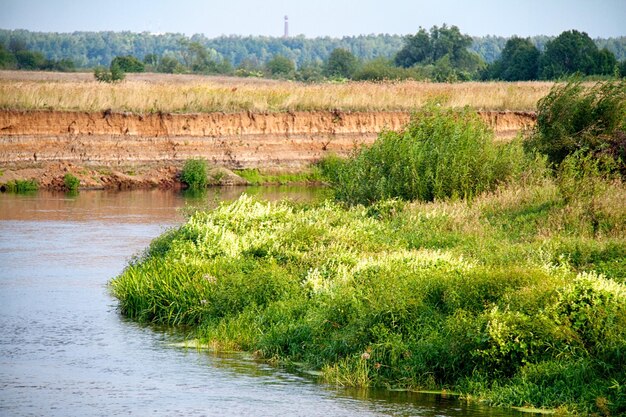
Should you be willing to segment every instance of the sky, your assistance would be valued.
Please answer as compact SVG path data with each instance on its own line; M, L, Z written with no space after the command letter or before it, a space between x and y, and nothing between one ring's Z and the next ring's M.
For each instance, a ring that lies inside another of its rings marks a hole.
M0 0L0 28L50 32L95 31L129 31L136 32L202 34L210 38L222 35L251 35L282 36L284 16L288 14L290 35L302 34L308 37L328 36L335 37L385 33L402 35L414 33L421 27L428 29L434 25L457 25L463 33L475 36L493 35L510 36L557 35L566 30L574 29L588 33L592 38L626 36L626 0L347 0L104 0Z

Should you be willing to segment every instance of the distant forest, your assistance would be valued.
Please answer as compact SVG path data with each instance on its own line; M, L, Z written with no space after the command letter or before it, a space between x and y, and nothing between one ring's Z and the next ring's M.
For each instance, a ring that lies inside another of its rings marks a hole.
M403 36L386 34L353 36L338 38L325 37L311 38L300 36L285 38L261 36L225 36L210 38L197 34L190 37L171 33L161 34L122 32L92 32L50 33L0 29L0 46L10 50L11 43L17 43L29 50L40 52L44 58L52 62L72 61L76 68L93 68L99 66L109 66L115 57L130 55L142 60L151 55L172 57L184 63L189 43L198 43L204 46L216 61L227 61L234 67L261 67L278 55L286 57L295 63L298 68L309 65L319 65L327 61L331 53L338 48L349 51L359 60L368 61L378 58L392 59L405 45ZM497 36L473 37L469 50L477 53L479 57L487 63L492 63L499 58L509 38ZM613 53L618 61L626 61L626 36L593 40L599 49L606 49ZM547 42L555 38L546 36L536 36L529 39L542 52Z

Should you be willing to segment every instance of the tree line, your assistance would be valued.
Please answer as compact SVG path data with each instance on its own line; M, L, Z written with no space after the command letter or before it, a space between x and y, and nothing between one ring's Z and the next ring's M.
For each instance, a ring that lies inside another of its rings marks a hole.
M487 36L479 38L462 34L458 27L445 25L427 30L421 27L416 34L403 37L396 35L366 35L353 37L308 39L303 36L284 38L256 36L224 36L210 40L203 35L160 34L121 32L76 32L69 34L31 32L23 30L0 30L0 68L67 70L108 66L97 70L105 81L125 72L151 71L169 73L192 73L284 78L308 81L327 79L381 80L386 79L427 79L435 81L492 80L518 80L555 79L575 73L591 76L626 76L626 37L592 40L586 33L573 30L564 32L555 38L540 36L529 38Z

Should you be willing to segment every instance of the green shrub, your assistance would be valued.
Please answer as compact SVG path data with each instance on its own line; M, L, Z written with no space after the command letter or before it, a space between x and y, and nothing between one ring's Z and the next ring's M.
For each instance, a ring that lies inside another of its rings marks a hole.
M37 191L39 187L37 181L33 180L14 180L3 185L4 189L9 192L20 193L27 193Z
M330 160L321 164L323 173L334 189L337 198L350 204L369 204L379 200L393 198L430 201L449 197L470 198L484 191L493 189L497 183L505 181L523 168L524 158L518 142L498 148L493 141L493 132L469 109L458 111L431 106L414 113L409 124L400 132L384 131L370 148L363 148L345 162Z
M591 152L595 154L608 154L616 160L621 160L623 171L626 157L626 80L600 82L591 87L587 87L581 81L570 81L564 84L556 84L547 96L541 99L538 103L536 128L531 138L526 143L526 147L548 156L550 162L558 165L569 155L578 151Z
M67 173L64 177L64 182L65 188L69 191L77 191L80 185L80 180L72 174L71 173Z
M186 161L183 167L181 175L181 181L187 185L191 189L205 189L208 183L207 170L207 162L201 159L193 159Z
M618 277L626 251L624 236L624 205L611 204L615 219L606 239L571 233L551 216L571 209L576 200L565 201L550 177L540 182L514 183L471 200L425 203L384 200L370 206L347 207L329 200L311 205L259 202L244 196L235 202L191 215L185 224L162 235L110 285L123 313L134 319L163 324L196 326L198 338L211 346L246 349L271 360L302 363L321 372L325 380L342 385L455 390L487 399L491 404L548 407L564 406L575 412L620 414L626 411L623 393L626 345L626 287ZM599 266L615 275L604 277L593 271ZM336 158L323 162L330 166L347 163Z
M103 67L99 67L95 68L94 73L94 77L97 81L101 82L112 83L123 81L125 77L125 73L118 64L112 64L108 70Z

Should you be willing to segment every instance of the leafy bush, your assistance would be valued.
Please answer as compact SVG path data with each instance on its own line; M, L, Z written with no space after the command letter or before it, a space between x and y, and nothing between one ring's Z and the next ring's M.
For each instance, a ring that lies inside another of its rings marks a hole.
M97 67L94 71L94 76L96 80L100 82L113 83L123 81L125 77L124 71L117 65L111 64L109 71L103 67Z
M207 164L205 160L198 159L187 160L183 167L181 175L181 181L186 184L189 188L194 189L203 189L207 186L208 182L207 171Z
M111 63L111 67L115 66L119 67L121 71L128 73L137 73L144 72L145 68L145 64L132 55L128 55L124 56L117 56L113 59Z
M363 148L345 162L333 161L322 164L322 169L334 189L337 198L350 204L367 204L383 199L394 198L431 201L437 199L452 197L470 198L483 191L492 189L498 182L504 181L520 168L524 161L521 152L511 152L515 147L522 151L518 142L498 148L493 141L493 132L469 109L457 111L430 106L414 114L409 124L400 132L384 131L370 148Z
M578 81L572 81L554 86L548 95L538 102L536 130L525 146L548 156L550 162L560 164L566 156L577 151L591 152L595 154L608 154L617 160L626 161L626 80L601 82L589 87Z
M64 177L64 182L65 188L69 191L77 191L80 185L80 180L72 174L71 173L67 173Z
M328 201L302 207L289 202L273 203L259 202L245 196L231 204L223 203L210 212L195 212L185 224L155 240L143 257L133 263L110 285L123 313L138 320L164 324L194 325L205 344L254 351L268 359L307 363L308 367L321 370L324 380L343 385L459 390L470 395L481 395L493 404L553 407L565 405L573 411L599 412L598 398L614 416L626 411L626 404L619 390L626 382L623 372L626 335L626 286L594 272L579 273L566 263L590 241L593 253L575 264L622 257L626 247L624 238L587 240L576 237L568 244L561 243L567 234L560 223L544 229L553 211L563 208L553 185L513 185L481 196L472 201L417 203L384 201L370 207L347 207ZM626 208L617 207L623 217Z
M33 180L13 180L5 184L1 187L3 191L18 193L27 193L37 191L39 187L37 181Z

